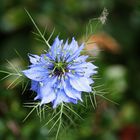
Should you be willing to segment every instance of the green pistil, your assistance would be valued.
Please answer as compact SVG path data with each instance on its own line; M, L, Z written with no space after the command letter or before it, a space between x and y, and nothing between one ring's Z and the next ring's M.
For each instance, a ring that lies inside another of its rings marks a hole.
M54 66L52 73L57 74L55 75L60 75L64 74L67 70L66 68L67 64L63 62L57 62L59 63L55 63Z

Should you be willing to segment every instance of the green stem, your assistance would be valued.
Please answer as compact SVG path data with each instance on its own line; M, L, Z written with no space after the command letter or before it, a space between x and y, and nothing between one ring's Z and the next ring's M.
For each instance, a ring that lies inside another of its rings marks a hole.
M34 25L40 35L45 42L46 44L49 48L50 50L51 47L47 40L46 40L44 36L39 29L32 17L26 9L25 10L26 12Z
M62 122L61 117L62 119L63 109L63 101L61 105L61 106L59 119L60 119L57 131L56 135L55 140L57 140L60 130L60 129Z

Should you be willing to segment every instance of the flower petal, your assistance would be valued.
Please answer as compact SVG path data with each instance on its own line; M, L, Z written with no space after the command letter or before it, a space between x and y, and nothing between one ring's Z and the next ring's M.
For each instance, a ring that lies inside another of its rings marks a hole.
M42 97L41 104L45 104L51 102L56 98L56 94L53 88L49 86L51 85L49 84L41 86L40 87L40 93Z
M22 71L24 74L25 75L30 79L34 80L35 81L42 81L47 77L49 73L48 70L41 67L31 67L30 69Z
M66 103L72 102L73 103L77 103L77 100L69 98L65 93L64 90L60 90L57 92L57 96L53 103L53 108L54 108L58 107L56 106L63 102L68 102Z
M68 80L66 81L63 80L63 83L64 91L68 97L75 99L76 99L78 98L74 95L80 92L78 91L74 89L73 89Z
M85 62L83 63L77 64L73 63L73 64L68 66L69 69L80 69L87 68L87 63Z
M75 59L75 62L81 62L79 63L84 62L85 62L88 57L87 55L82 55L78 57Z
M32 90L36 92L38 91L39 86L39 82L35 81L32 80L31 82L31 86L30 90Z
M30 60L31 63L34 64L38 64L40 60L40 56L31 54L28 54L28 56Z
M67 62L69 62L76 58L80 55L81 50L85 47L83 43L74 54L73 52L73 55L72 55L69 57L68 58L66 61Z
M72 39L71 43L68 45L68 44L66 44L67 42L65 44L63 49L63 51L65 53L65 61L68 57L72 56L78 50L78 44L77 41L75 41L74 37ZM67 46L66 46L67 45Z
M71 78L70 81L71 86L75 89L79 91L90 92L92 91L90 86L90 82L87 78L83 77L78 77L80 78L75 77L77 78Z
M62 46L63 40L59 40L58 35L55 39L55 40L52 46L51 47L50 53L52 54L50 54L53 59L54 60L55 60L58 53L61 54L60 52L62 48Z

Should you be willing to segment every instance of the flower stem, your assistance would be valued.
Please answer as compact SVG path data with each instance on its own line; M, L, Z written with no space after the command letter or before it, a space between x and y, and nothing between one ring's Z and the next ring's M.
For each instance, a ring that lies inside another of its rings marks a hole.
M59 119L60 119L57 131L56 135L55 140L57 140L61 126L62 122L62 118L61 120L63 112L63 102L61 103L60 114Z
M49 48L50 50L51 47L49 43L45 38L44 36L39 29L32 17L26 9L25 10L26 12L34 25L37 30L39 34L42 38L46 44Z

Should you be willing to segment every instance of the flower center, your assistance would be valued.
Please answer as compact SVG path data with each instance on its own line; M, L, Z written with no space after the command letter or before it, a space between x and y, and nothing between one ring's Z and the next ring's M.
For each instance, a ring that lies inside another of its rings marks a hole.
M56 62L58 63L54 63L53 74L60 76L64 74L66 71L67 73L67 64L63 62Z

